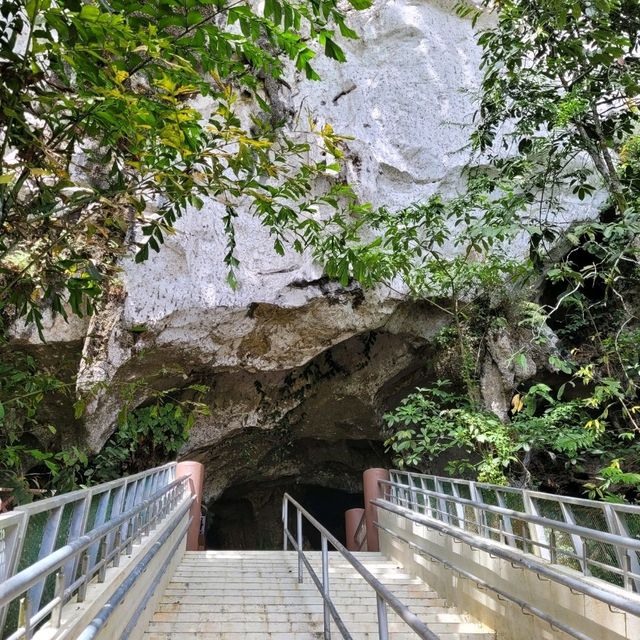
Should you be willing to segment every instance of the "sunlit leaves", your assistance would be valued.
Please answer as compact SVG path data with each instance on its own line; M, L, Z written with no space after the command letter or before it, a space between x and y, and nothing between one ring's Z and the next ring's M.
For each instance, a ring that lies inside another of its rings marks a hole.
M338 38L356 38L336 0L267 1L263 9L250 2L231 0L148 1L8 0L0 5L0 342L5 339L6 325L19 317L43 331L43 313L93 315L108 291L113 298L121 295L119 275L121 260L132 253L140 263L159 251L185 211L208 208L207 216L221 211L227 245L224 255L210 257L227 265L229 287L238 287L235 226L238 211L252 212L271 233L276 255L291 247L301 252L318 242L331 217L359 211L352 190L336 179L343 138L327 127L313 127L298 140L289 132L294 114L272 109L271 85L280 82L286 68L318 80L313 58L322 54L341 62L345 57ZM39 415L44 393L67 390L34 363L3 355L0 365L0 463L23 481L25 470L37 463L59 479L66 466L71 484L77 471L84 473L84 481L94 480L80 451L46 452L24 444L38 428L56 429ZM151 438L153 451L174 455L194 418L193 410L180 415L185 402L157 407L123 422L120 440L94 466L113 467L119 476L132 451L125 448L137 437ZM139 402L139 379L123 405ZM90 400L82 397L76 401L76 419ZM312 160L315 146L322 150L323 161Z
M288 58L308 78L319 79L312 62L319 50L339 62L345 59L334 33L356 38L334 0L294 3L271 0L259 11L247 2L191 0L184 6L173 3L114 0L110 4L11 0L0 9L0 58L5 60L0 87L0 132L4 163L0 172L0 223L4 225L0 249L0 270L5 288L4 307L39 323L41 303L63 310L65 298L74 312L91 313L128 247L124 239L138 226L136 261L142 261L158 250L180 216L190 207L201 208L206 198L252 209L275 236L275 250L284 250L286 233L299 251L317 240L319 232L306 217L319 206L338 209L354 199L341 193L342 184L309 198L314 179L325 178L326 165L305 162L314 139L335 157L340 157L341 138L329 130L318 130L302 143L291 141L280 127L287 123L272 114L263 78L280 78ZM238 115L239 99L245 106L248 98L257 104L249 130ZM233 271L233 224L226 224L231 253L224 259ZM16 55L16 35L19 31L27 36L26 48ZM207 102L208 121L194 106L197 99Z

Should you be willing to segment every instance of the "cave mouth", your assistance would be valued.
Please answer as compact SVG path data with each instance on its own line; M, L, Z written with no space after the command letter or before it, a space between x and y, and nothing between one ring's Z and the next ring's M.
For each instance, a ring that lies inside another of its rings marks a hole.
M346 510L364 506L363 493L302 482L299 478L291 482L263 483L258 487L232 487L208 507L206 546L211 549L244 550L271 550L282 549L283 539L281 520L282 497L286 491L342 543L346 545L344 514ZM319 532L303 517L303 545L306 550L321 550L321 537ZM295 509L290 506L289 519L289 530L295 537L296 525Z
M205 498L206 513L205 546L210 549L245 550L277 550L283 547L282 514L283 495L287 493L340 541L345 544L344 515L348 509L364 506L363 493L363 473L366 469L378 467L388 468L392 461L382 441L365 438L320 439L311 437L294 438L284 442L271 440L268 433L254 430L228 440L226 448L218 447L218 462L229 460L246 463L244 467L237 464L231 477L223 475L223 465L209 461L209 496ZM303 517L303 535L305 548L319 550L321 542L319 533ZM295 536L295 509L290 506L289 531ZM348 431L346 427L333 425L344 434Z
M299 502L307 511L336 537L346 547L345 522L345 510L364 506L364 496L362 492L352 493L339 489L335 489L311 485L306 485L303 489L303 494ZM303 546L312 550L321 550L321 535L319 531L303 518ZM295 537L295 514L291 513L289 519L289 529Z

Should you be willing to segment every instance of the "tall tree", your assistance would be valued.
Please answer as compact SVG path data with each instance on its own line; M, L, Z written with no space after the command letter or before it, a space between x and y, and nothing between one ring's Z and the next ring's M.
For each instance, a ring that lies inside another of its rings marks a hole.
M273 233L276 250L282 252L285 231L299 250L313 241L321 226L311 215L320 204L339 210L338 198L349 206L350 192L338 183L313 196L309 187L340 156L339 137L328 126L300 138L287 137L282 115L271 109L268 87L281 79L288 60L309 79L319 79L311 64L319 46L331 59L345 60L334 34L355 38L335 0L267 1L261 10L244 0L109 1L51 0L6 0L0 9L0 312L12 311L40 324L42 302L64 315L66 299L75 313L90 313L124 252L128 251L134 225L140 227L145 238L136 241L138 261L155 252L188 206L200 208L206 196L225 204L230 283L234 285L233 228L237 205L248 206ZM305 160L314 138L328 150L328 160L313 162ZM349 0L354 8L368 7L370 0ZM195 107L203 104L206 115Z
M599 480L588 483L592 493L604 492L613 486L639 486L640 412L640 326L636 292L640 274L640 56L640 3L636 0L503 0L483 3L481 10L469 3L460 3L458 13L475 21L487 10L494 14L477 36L482 49L481 84L465 192L456 197L439 194L404 211L375 211L324 244L330 273L346 279L352 273L368 282L402 277L416 297L428 298L452 315L459 370L467 394L443 392L441 385L409 397L389 418L390 445L406 463L418 464L435 451L459 446L473 452L486 477L505 481L518 475L530 482L531 451L547 452L587 474L584 455L606 467ZM566 379L555 391L538 379L528 388L514 386L511 418L502 427L478 405L477 380L485 337L507 326L531 328L530 344L511 356L516 367L524 368L528 354L555 332L555 343L547 366ZM373 242L359 242L361 228L371 224L382 232ZM516 239L528 242L529 256L514 256L510 244ZM576 200L589 200L590 207L578 208ZM509 320L497 316L509 309Z

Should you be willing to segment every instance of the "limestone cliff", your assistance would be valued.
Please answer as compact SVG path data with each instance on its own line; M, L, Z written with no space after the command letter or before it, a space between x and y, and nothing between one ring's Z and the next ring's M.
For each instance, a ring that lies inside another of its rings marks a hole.
M178 222L176 234L169 237L161 252L142 264L125 263L122 289L86 327L74 325L67 333L53 322L49 337L56 342L72 342L84 335L77 383L80 393L93 389L97 382L114 383L149 375L160 389L199 380L211 387L207 399L212 414L196 423L183 455L207 462L207 496L218 496L232 483L313 475L326 484L347 486L364 465L380 460L381 448L366 443L379 441L380 414L429 374L430 341L447 319L432 306L410 302L401 291L384 288L364 292L356 283L345 288L323 277L322 269L308 256L289 251L282 258L274 254L271 240L259 221L245 212L237 224L238 288L235 292L225 283L223 206L211 201ZM436 191L452 194L461 188L461 171L469 158L468 140L478 88L480 54L470 22L455 16L453 0L384 0L352 17L361 39L346 43L347 63L318 60L321 82L313 83L293 74L271 91L271 100L292 120L330 122L335 130L355 137L348 142L345 175L363 201L398 208L424 199ZM112 432L120 401L117 391L107 386L89 404L85 420L87 444L97 451ZM164 372L176 364L182 373ZM25 329L20 339L31 339Z

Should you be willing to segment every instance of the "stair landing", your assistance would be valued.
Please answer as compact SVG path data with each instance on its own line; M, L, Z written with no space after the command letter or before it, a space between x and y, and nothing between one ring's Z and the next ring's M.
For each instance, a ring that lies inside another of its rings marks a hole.
M206 551L202 552L186 552L162 598L144 636L144 640L254 640L270 638L278 640L318 640L323 638L323 610L322 599L305 568L303 585L297 583L297 554L292 551ZM395 563L379 553L356 553L358 558L372 574L395 593L442 640L495 640L495 632L450 607L422 581L407 574ZM331 552L329 567L330 593L336 607L354 640L371 640L378 638L375 593L340 554ZM401 640L417 637L393 611L388 610L390 639ZM306 552L317 573L321 576L319 552ZM332 638L341 638L340 631L332 624Z

